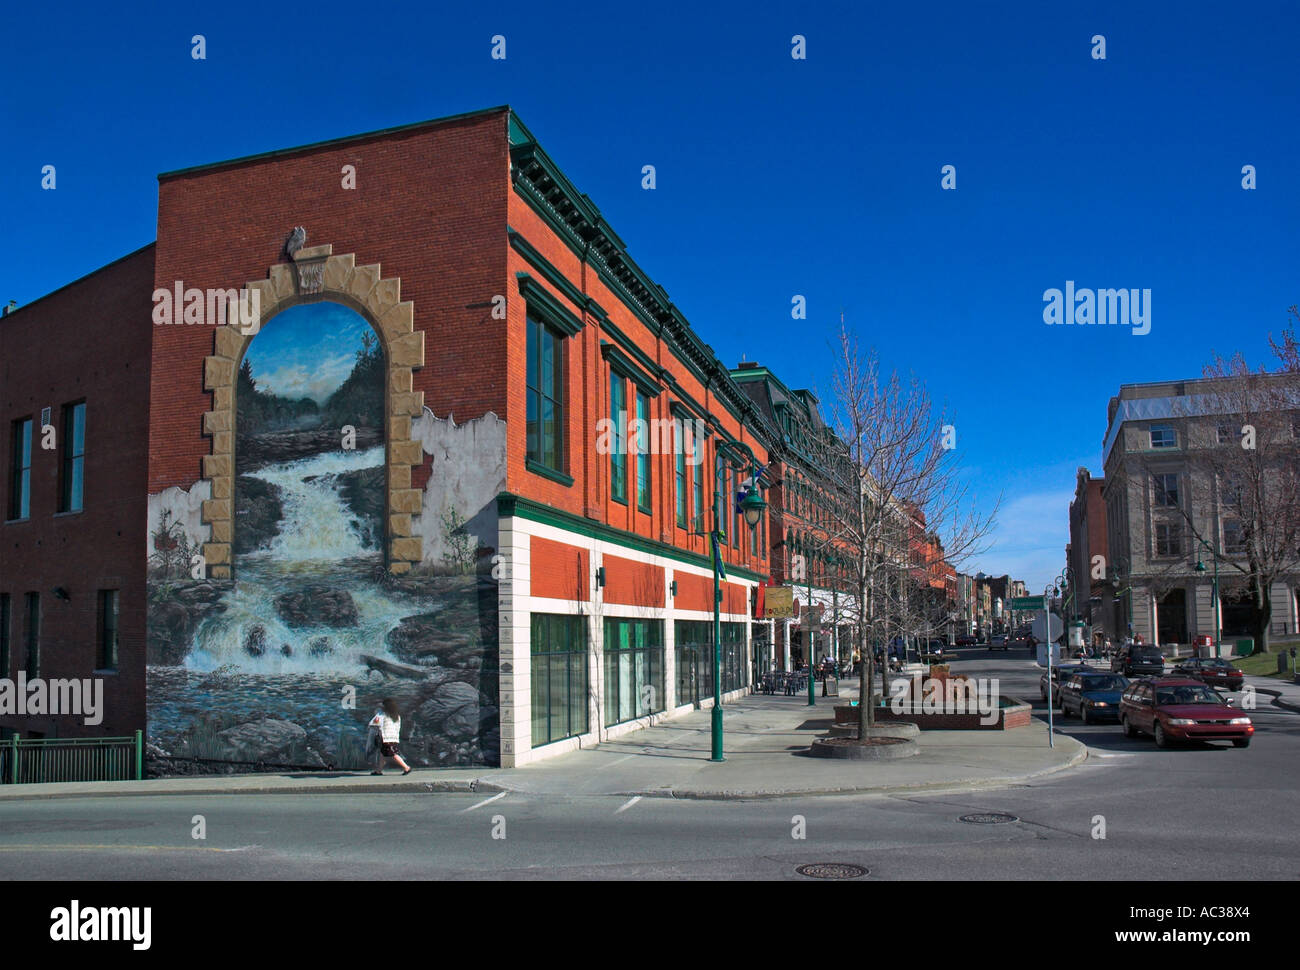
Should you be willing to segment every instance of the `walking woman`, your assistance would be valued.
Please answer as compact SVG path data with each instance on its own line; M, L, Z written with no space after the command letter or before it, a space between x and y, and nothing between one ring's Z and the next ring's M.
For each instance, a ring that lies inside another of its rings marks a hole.
M410 774L411 769L400 755L399 746L401 723L400 713L396 703L390 698L384 698L381 704L381 710L377 712L369 723L369 728L378 731L380 742L376 759L376 767L370 774L382 776L384 763L388 759L395 761L403 770L402 775Z

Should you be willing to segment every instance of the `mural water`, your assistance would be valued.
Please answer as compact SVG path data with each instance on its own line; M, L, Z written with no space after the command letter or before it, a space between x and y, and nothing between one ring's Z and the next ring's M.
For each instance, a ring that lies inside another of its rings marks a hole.
M362 318L337 305L317 303L295 308L273 319L253 343L240 371L233 581L194 579L188 572L188 538L163 520L154 537L149 624L149 741L155 771L213 770L214 764L247 771L249 764L309 768L363 768L364 725L383 697L394 697L403 711L403 753L415 765L497 764L496 589L489 579L461 570L393 577L384 566L385 446L382 440L383 354ZM352 368L338 368L339 341L320 341L321 317L352 340ZM344 426L350 429L353 448L341 443Z

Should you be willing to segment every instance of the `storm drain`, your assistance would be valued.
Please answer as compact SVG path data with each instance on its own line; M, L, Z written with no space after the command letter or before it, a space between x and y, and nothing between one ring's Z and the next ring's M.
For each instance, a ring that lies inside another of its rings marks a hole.
M869 874L869 869L858 865L843 863L820 863L816 864L807 864L796 867L796 872L805 876L822 879L847 879L856 878Z
M1002 813L974 813L959 817L959 821L968 823L981 824L1001 824L1020 821L1018 817L1013 815Z

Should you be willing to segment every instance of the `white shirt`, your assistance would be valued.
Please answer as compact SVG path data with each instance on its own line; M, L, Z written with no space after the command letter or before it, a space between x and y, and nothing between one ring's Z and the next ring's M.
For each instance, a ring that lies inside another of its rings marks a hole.
M386 743L396 743L400 741L401 718L391 718L382 711L378 711L369 723L369 727L379 727L382 741Z

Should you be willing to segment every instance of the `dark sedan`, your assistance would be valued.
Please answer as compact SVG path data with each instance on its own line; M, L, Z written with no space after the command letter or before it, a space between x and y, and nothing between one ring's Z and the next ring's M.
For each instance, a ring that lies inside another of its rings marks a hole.
M1134 645L1130 644L1122 647L1111 660L1111 670L1129 677L1153 675L1158 676L1164 674L1165 661L1161 651L1157 646L1138 644Z
M1164 748L1177 741L1231 740L1235 747L1244 748L1248 746L1254 732L1252 721L1240 711L1224 703L1223 699L1204 683L1186 678L1150 678L1133 682L1123 693L1120 704L1120 721L1126 737L1136 737L1140 732L1153 735L1157 746Z
M1096 669L1085 665L1064 665L1054 664L1051 669L1052 680L1050 705L1055 706L1059 703L1059 690L1061 679L1080 672L1096 672ZM1047 669L1040 676L1040 696L1044 701L1048 701Z
M1067 717L1076 712L1086 725L1096 720L1118 720L1121 695L1129 684L1129 680L1121 675L1106 673L1076 673L1063 679L1059 687L1058 693L1062 716Z
M1233 691L1240 691L1244 683L1244 673L1225 660L1217 658L1211 659L1188 659L1174 668L1173 673L1201 681L1212 687L1224 687Z

